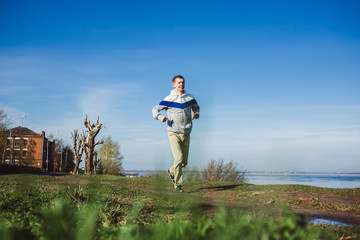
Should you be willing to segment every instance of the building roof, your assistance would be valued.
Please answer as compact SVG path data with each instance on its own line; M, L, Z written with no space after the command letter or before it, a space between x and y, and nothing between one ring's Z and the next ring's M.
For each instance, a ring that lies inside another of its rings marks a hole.
M11 133L14 136L38 136L42 134L39 134L33 131L28 128L19 126L20 127L12 128Z

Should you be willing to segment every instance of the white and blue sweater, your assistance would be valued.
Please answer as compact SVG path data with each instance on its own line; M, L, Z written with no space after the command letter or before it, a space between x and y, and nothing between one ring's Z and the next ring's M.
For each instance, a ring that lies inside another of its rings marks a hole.
M172 90L170 94L162 101L156 106L152 109L152 113L154 118L158 120L161 115L158 113L162 110L166 110L168 117L167 126L168 124L167 131L182 133L187 134L191 132L192 126L192 115L191 110L194 112L199 113L200 109L194 97L190 94L186 93L186 91L181 95L177 95L175 90Z

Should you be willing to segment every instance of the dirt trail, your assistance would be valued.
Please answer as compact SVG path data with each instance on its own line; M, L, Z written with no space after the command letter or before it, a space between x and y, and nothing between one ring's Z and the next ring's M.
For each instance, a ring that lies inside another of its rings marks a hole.
M286 194L289 200L290 199L289 203L293 210L297 213L306 215L310 217L314 217L330 219L337 220L341 221L345 223L354 224L360 225L360 214L359 210L360 202L360 197L350 197L331 194L320 193L296 192L290 192Z
M241 202L243 205L261 207L273 205L275 209L278 202L285 202L292 208L294 212L311 217L324 218L339 221L350 224L360 225L360 196L351 197L338 195L327 193L305 192L301 191L285 192L271 190L269 191L253 191L249 192L235 191L212 191L204 191L204 194L208 196L209 199L222 199L231 202Z

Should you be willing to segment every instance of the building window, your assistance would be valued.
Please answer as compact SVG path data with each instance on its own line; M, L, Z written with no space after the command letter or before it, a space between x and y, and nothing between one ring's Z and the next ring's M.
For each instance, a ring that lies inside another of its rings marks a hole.
M14 150L13 153L13 158L18 159L19 159L20 155L20 150Z
M24 147L27 147L28 143L28 139L24 139Z
M23 150L23 158L26 158L27 156L27 150Z
M7 140L7 146L10 146L11 142L11 139L9 137Z
M10 159L10 150L8 148L6 151L6 158L9 159Z
M18 147L20 146L20 139L15 139L15 146Z

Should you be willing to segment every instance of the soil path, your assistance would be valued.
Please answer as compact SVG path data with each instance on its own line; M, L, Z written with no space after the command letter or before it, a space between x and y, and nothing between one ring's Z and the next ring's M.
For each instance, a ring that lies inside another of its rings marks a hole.
M225 201L232 203L238 203L239 206L258 207L268 207L269 205L273 205L275 209L278 202L285 202L292 208L294 212L310 217L323 218L333 220L337 220L349 224L360 225L360 196L356 196L352 197L329 193L323 193L299 191L276 191L272 190L266 191L252 191L248 192L236 191L226 191L228 190L221 191L207 190L202 193L210 200L216 201L216 199L222 199Z
M296 213L303 214L312 217L331 219L338 220L345 223L354 224L360 225L360 214L359 210L360 202L360 197L350 197L338 195L321 193L295 192L290 192L286 194L288 199L290 199L288 202L292 208Z

